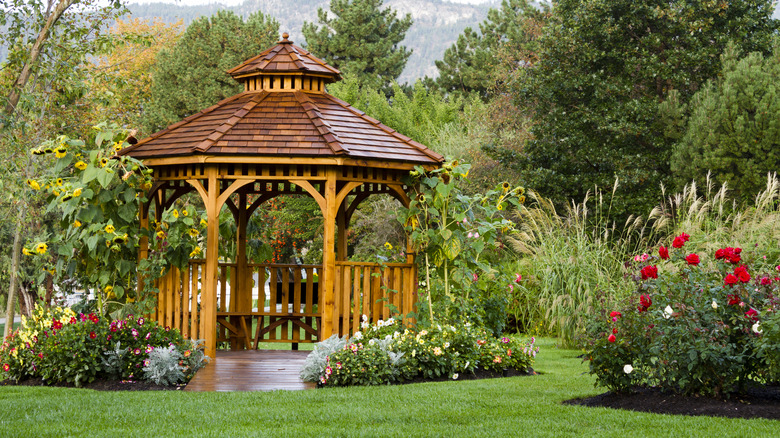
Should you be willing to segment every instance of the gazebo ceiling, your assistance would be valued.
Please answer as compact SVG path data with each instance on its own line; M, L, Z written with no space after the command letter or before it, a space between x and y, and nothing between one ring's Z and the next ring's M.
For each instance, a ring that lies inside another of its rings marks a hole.
M340 80L339 71L288 41L286 33L281 41L272 48L230 70L230 74L244 85L244 92L226 99L163 130L121 151L119 155L127 155L144 160L156 158L206 155L217 161L222 157L287 157L344 158L359 161L389 161L436 166L443 162L443 157L417 142L397 132L346 103L326 93L323 84Z

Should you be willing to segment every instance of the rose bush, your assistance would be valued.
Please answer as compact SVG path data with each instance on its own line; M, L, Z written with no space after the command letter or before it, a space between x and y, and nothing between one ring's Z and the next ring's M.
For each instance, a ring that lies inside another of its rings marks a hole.
M157 348L175 347L182 357L180 365L183 375L182 383L190 379L204 363L204 356L192 341L183 338L179 331L163 327L142 317L132 317L111 321L106 317L95 314L76 314L70 309L55 308L49 311L37 305L32 317L23 319L22 327L6 338L0 348L1 377L18 381L30 378L42 378L44 382L51 383L67 382L79 387L100 377L143 380L142 372L150 353Z
M594 322L591 332L594 336L588 356L591 373L596 375L596 383L615 391L626 391L637 385L652 385L675 393L721 396L742 390L751 379L766 379L770 374L772 360L777 360L777 349L762 347L763 327L777 322L779 279L776 272L760 272L751 270L750 262L759 255L751 254L748 258L740 248L721 248L710 263L703 263L704 254L687 254L684 247L690 236L682 234L673 240L672 249L661 247L658 255L643 261L635 278L638 285L637 292L623 308Z

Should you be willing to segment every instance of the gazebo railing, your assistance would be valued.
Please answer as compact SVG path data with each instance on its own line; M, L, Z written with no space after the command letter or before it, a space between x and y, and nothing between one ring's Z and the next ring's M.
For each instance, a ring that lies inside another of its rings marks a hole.
M218 342L230 342L231 348L256 348L259 342L311 343L319 341L322 318L320 282L322 275L322 265L272 264L240 264L229 262L219 264L217 288L217 317L216 338ZM389 263L382 265L371 263L338 261L336 267L333 319L333 331L341 336L350 335L359 330L363 314L371 324L380 319L386 320L394 313L406 315L414 309L417 289L417 273L415 263ZM157 284L160 291L155 316L157 321L164 326L180 329L185 336L195 339L206 338L207 329L201 316L201 294L205 260L193 259L183 271L173 267Z

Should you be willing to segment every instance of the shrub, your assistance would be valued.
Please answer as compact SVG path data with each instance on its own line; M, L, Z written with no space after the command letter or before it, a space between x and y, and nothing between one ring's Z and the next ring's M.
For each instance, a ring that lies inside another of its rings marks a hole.
M322 371L317 375L307 375L306 380L330 386L387 384L412 380L418 378L428 379L445 378L457 379L463 373L474 373L478 368L493 371L501 371L509 368L524 370L531 366L538 350L533 339L528 343L523 343L513 338L495 338L486 331L467 324L460 328L450 325L444 326L438 325L421 330L406 328L391 319L386 322L378 321L376 325L370 326L364 322L363 331L357 333L338 350L331 353L320 362ZM306 361L316 362L321 353L312 353ZM327 345L333 346L333 341L326 340Z
M37 305L32 318L23 320L22 328L7 338L0 349L0 362L3 368L3 375L14 380L40 377L46 382L67 382L79 387L100 377L131 379L140 378L144 362L155 349L162 348L176 348L183 376L178 376L178 382L187 381L204 364L204 356L196 344L183 338L178 331L163 327L142 317L111 321L94 313L77 315L70 309L55 308L49 311Z
M776 298L780 281L772 272L753 271L748 261L757 256L737 248L720 248L711 263L701 263L705 255L692 253L685 247L689 236L683 233L675 238L670 248L660 247L658 256L652 256L640 261L635 278L638 284L637 293L628 299L621 308L599 318L595 323L596 337L588 354L591 373L596 375L598 384L615 391L626 391L635 385L653 385L675 393L720 396L742 390L749 381L767 373L767 367L758 356L762 327L778 309Z
M185 369L182 355L172 344L167 347L163 347L157 348L151 351L148 358L144 362L143 370L144 374L144 379L151 381L159 385L169 386L184 381L185 376L184 373Z

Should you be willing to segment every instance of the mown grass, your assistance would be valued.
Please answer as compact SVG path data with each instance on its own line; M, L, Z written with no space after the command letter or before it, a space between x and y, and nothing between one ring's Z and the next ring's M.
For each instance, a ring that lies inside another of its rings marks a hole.
M246 393L110 392L56 388L0 387L0 436L129 436L312 436L512 436L544 437L577 436L660 436L777 436L778 421L672 416L560 405L563 400L600 393L575 350L555 349L556 339L543 339L538 342L542 349L536 365L539 376L473 381L458 381L379 387L338 388L295 392Z

